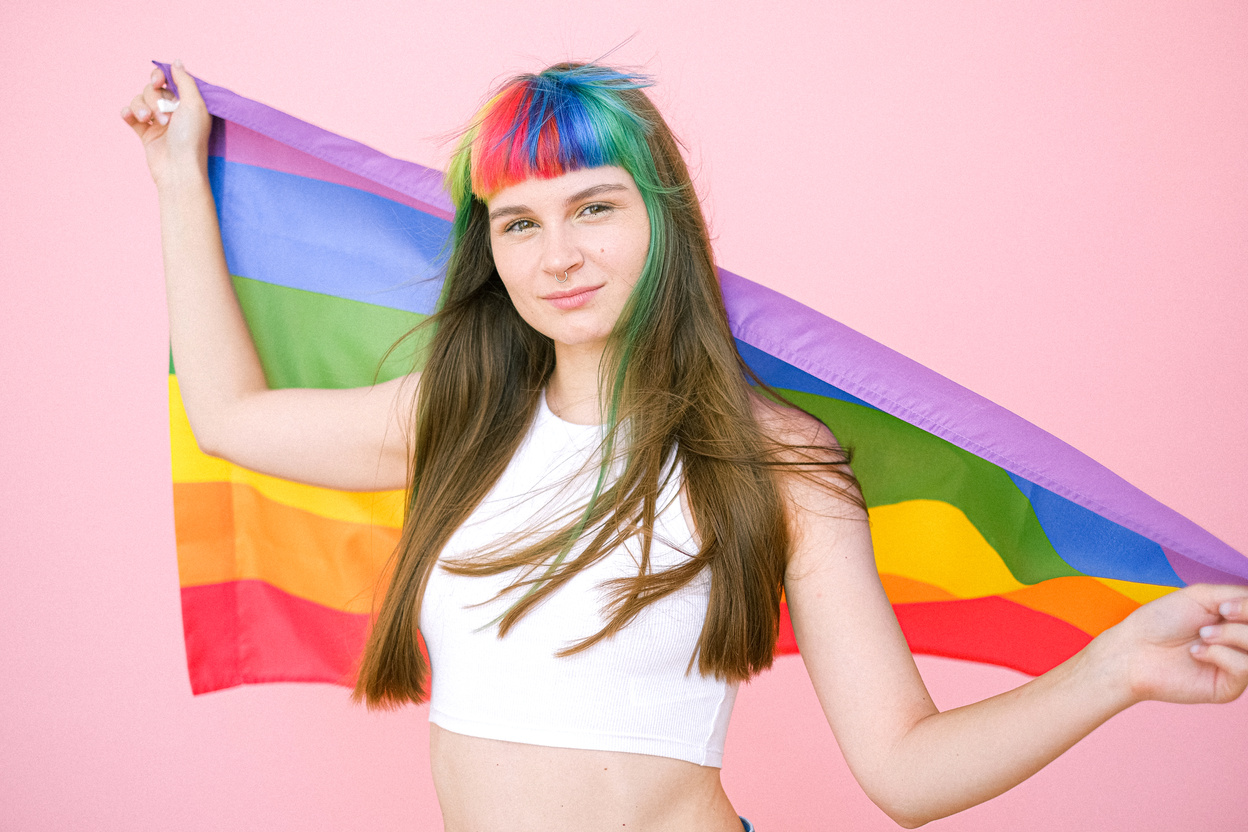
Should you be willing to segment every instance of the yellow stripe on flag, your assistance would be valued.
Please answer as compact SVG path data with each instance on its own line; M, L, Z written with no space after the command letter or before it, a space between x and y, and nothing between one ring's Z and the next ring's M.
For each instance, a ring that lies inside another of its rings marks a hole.
M325 518L347 522L401 529L404 499L402 490L366 492L348 492L312 486L258 473L221 459L206 455L199 448L193 436L182 402L176 376L169 375L169 399L173 482L178 483L226 482L250 486L269 500Z
M1024 585L1014 578L1000 557L960 509L942 501L926 500L911 500L899 503L871 508L869 513L877 567L880 572L914 580L939 588L958 598L973 598L1001 594L1021 589Z
M1178 587L1163 586L1139 583L1115 579L1097 577L1095 580L1141 605L1173 592Z

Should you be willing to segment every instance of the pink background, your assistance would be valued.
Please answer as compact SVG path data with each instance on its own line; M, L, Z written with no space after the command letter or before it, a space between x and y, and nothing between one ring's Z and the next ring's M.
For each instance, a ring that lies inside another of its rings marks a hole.
M369 716L330 686L267 686L191 698L184 668L173 541L165 401L166 341L155 199L137 143L116 114L146 77L148 59L181 57L203 77L404 158L438 165L448 135L501 75L565 58L595 58L632 36L612 60L643 65L661 80L656 96L687 143L725 266L811 304L1046 427L1236 546L1247 551L1248 335L1248 7L1239 2L827 3L461 3L35 2L16 0L0 8L2 367L0 578L0 828L25 830L440 829L428 775L423 711ZM1030 782L994 802L932 826L942 830L1234 828L1248 818L1248 699L1225 708L1141 706L1113 721ZM787 659L742 693L723 778L738 807L765 831L893 828L850 781L797 659ZM1019 683L1013 672L924 659L920 665L940 704L960 703Z

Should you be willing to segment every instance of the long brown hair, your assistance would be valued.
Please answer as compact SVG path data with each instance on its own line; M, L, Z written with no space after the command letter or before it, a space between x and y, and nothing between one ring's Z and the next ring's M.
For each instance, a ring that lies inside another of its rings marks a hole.
M563 64L510 81L485 109L464 137L448 174L457 212L443 296L418 391L406 514L386 593L369 636L354 695L375 708L425 700L429 667L417 644L420 609L428 577L446 543L497 482L527 431L555 364L553 344L524 321L513 307L492 260L486 203L470 186L491 151L514 166L526 126L534 137L533 158L565 158L573 140L594 145L554 171L523 165L509 176L556 175L588 159L618 165L629 171L644 196L652 230L648 261L608 341L601 373L608 424L603 446L602 470L618 457L620 473L576 516L538 540L504 541L491 552L440 566L462 575L516 574L507 592L516 600L498 622L500 638L525 614L629 538L639 538L642 554L637 574L610 582L604 629L561 652L569 655L613 636L650 604L679 590L709 569L709 603L693 662L701 673L741 681L772 665L779 623L779 604L791 541L780 469L818 470L853 503L858 492L839 448L784 444L760 428L748 380L758 381L739 356L728 323L702 210L675 138L642 89L645 80L593 65ZM700 550L678 567L653 572L648 561L659 498L674 455L679 464ZM565 96L599 136L576 137L557 119L569 106L550 107L550 96ZM552 135L563 141L563 157L537 146ZM501 151L482 142L483 133L507 137ZM579 537L589 541L581 552L565 559ZM501 116L515 123L490 124Z

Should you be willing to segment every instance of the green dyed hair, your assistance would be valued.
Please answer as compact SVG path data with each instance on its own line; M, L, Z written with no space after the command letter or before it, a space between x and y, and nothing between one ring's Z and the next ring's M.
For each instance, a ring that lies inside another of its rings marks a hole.
M555 178L571 171L608 165L622 168L630 174L643 198L649 220L650 240L643 268L613 332L613 361L604 363L602 389L609 394L602 404L607 423L598 480L576 530L578 538L593 515L593 508L606 483L614 451L627 364L642 333L650 332L664 263L671 210L666 201L689 185L663 183L647 140L665 126L641 90L653 84L648 77L598 65L565 63L512 79L481 108L462 137L446 173L446 184L456 209L452 238L455 250L464 243L475 203L485 204L502 189L531 178ZM559 568L572 544L554 559L546 575ZM533 584L525 597L540 586Z

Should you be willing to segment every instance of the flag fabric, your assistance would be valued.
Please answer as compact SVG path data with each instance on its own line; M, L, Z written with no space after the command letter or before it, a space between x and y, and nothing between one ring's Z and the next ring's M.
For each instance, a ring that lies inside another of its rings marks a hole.
M738 350L763 380L820 420L848 447L868 505L880 576L914 652L992 663L1037 675L1059 663L1141 604L1194 581L1248 583L1248 559L1071 447L1000 407L807 307L742 277L721 270L722 288ZM389 348L435 309L452 210L438 172L388 156L210 84L199 83L214 121L208 163L229 271L271 387L355 387L395 378L412 369L413 347ZM190 430L171 361L169 383L175 517L184 629L191 685L196 694L252 682L309 681L351 684L384 564L399 540L403 492L344 493L263 475L201 453ZM786 610L782 610L781 652L797 651Z

